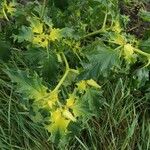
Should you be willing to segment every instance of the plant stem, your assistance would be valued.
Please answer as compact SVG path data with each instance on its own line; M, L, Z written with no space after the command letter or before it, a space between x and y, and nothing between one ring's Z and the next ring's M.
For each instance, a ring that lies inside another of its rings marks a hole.
M80 73L78 71L74 69L70 69L69 66L68 62L63 52L61 53L62 55L62 57L65 63L66 67L66 68L65 72L63 76L57 85L54 90L55 91L59 90L59 89L65 80L69 72L72 72L78 74Z
M103 23L102 28L98 30L88 34L82 37L81 39L83 39L97 34L105 32L106 31L105 27L106 29L106 25L108 14L106 9L106 12Z
M55 88L54 91L57 91L65 80L69 72L69 70L67 69L64 74L63 76Z
M43 18L45 9L46 4L46 0L44 0L43 3L42 7L41 18Z
M62 56L64 60L66 66L66 70L69 70L69 65L67 60L63 52L62 51Z
M103 23L102 28L98 30L93 32L86 35L81 38L82 39L95 35L100 33L104 33L106 31L105 27L106 29L106 24L108 13L106 12Z
M138 49L134 48L134 51L146 57L147 57L148 61L148 63L144 66L146 67L150 65L150 54L142 51Z
M106 23L107 19L108 13L106 12L103 23L102 29L105 30Z
M79 74L79 71L74 69L69 69L69 71L75 73L75 74Z
M149 54L138 49L134 48L134 51L140 54L149 58L150 58L150 54Z
M88 34L82 37L81 39L83 39L94 35L105 32L106 31L102 28L98 30Z
M49 47L47 45L46 49L48 58L48 60L50 56L49 53Z
M4 7L2 10L5 18L8 22L9 20L4 9Z
M64 60L66 66L66 70L63 76L55 88L54 91L57 91L65 80L70 70L69 65L65 56L63 52L62 55L62 56Z

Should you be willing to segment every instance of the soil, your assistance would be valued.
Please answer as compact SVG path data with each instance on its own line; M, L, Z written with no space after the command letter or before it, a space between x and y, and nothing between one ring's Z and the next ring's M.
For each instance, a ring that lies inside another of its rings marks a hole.
M150 22L145 22L140 18L138 14L141 8L142 10L143 6L147 11L150 11L150 3L144 3L146 4L141 3L140 5L140 3L136 4L133 3L129 5L126 5L122 2L120 2L119 7L120 7L120 11L122 15L126 15L129 16L130 20L127 26L126 32L132 34L133 34L137 37L139 38L143 38L144 34L146 30L150 29Z

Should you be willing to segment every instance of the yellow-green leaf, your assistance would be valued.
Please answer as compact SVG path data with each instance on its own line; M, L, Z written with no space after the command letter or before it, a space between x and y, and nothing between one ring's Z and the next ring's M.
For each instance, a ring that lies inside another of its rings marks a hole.
M61 32L60 34L61 30L59 29L52 28L50 32L50 33L49 37L50 41L53 41L57 40L61 38Z
M67 128L70 122L70 120L69 120L64 117L63 118L62 111L62 110L58 108L57 110L51 113L51 121L52 123L50 125L46 126L47 130L51 133L54 134L58 132L62 135L65 135L67 132Z
M43 24L40 20L39 18L35 17L33 18L28 18L29 23L30 21L30 26L32 30L33 33L37 33L42 34L43 32Z
M124 52L124 56L127 61L131 62L132 56L133 58L134 50L134 49L132 45L131 44L128 44L124 45L124 50L123 48Z
M87 84L90 86L97 88L101 88L101 86L96 83L97 82L92 79L89 80L87 80Z

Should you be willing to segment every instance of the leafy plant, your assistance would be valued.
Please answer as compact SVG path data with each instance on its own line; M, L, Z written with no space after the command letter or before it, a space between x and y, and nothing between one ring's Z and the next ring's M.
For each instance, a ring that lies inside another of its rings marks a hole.
M121 15L119 9L119 0L85 0L81 1L77 0L68 0L62 5L56 1L50 0L26 2L12 1L3 0L0 4L0 23L1 39L0 43L1 47L0 56L1 73L0 88L2 96L2 104L6 95L10 95L10 100L12 96L14 105L18 107L17 112L21 110L26 114L26 118L30 125L34 124L35 126L33 133L41 133L36 129L40 129L44 136L57 149L66 149L74 139L82 145L78 149L88 149L87 147L94 149L100 147L103 149L141 149L143 148L148 150L149 145L149 141L145 144L138 145L132 144L130 139L136 137L136 131L143 132L141 137L149 139L149 130L144 124L148 122L145 120L149 103L149 68L150 70L149 33L148 29L143 39L139 39L135 36L128 33L125 27L128 25L127 16ZM139 12L139 16L145 21L149 21L149 12L143 8ZM90 142L85 146L79 138L85 130L87 135L84 139ZM97 130L104 136L99 140L103 143L96 142L95 147L94 145ZM143 112L138 111L147 104L144 114L144 121L142 124L140 118ZM29 148L30 144L25 146L25 149L41 149L38 142L37 146ZM12 141L6 142L4 140L0 143L4 150L6 145ZM16 148L17 144L13 141L14 145L10 144L9 148ZM107 134L111 134L112 138L106 138ZM10 118L10 102L9 103L9 113L8 117ZM124 139L121 139L121 135L126 135ZM0 125L0 127L3 136L4 132ZM106 125L101 127L101 123ZM123 131L118 130L123 127ZM9 124L9 132L10 130L10 122ZM139 130L137 126L141 126ZM130 1L125 2L130 4ZM117 136L116 132L120 133ZM108 147L103 146L108 144ZM94 126L95 128L88 126Z

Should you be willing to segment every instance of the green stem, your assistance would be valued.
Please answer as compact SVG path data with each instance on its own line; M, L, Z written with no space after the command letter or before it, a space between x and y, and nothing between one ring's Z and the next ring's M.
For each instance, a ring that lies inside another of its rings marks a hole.
M4 9L4 7L2 10L5 18L8 22L9 20Z
M69 71L75 73L75 74L79 74L79 71L74 69L69 69Z
M97 34L106 32L106 28L105 30L106 26L106 24L108 13L106 12L103 23L102 28L98 30L88 34L82 37L81 39L83 39Z
M150 54L142 51L138 49L134 48L134 51L146 57L147 57L148 61L146 65L143 67L146 67L150 65Z
M69 70L67 69L64 74L63 76L55 88L54 91L57 91L65 80L69 72Z
M69 71L69 65L67 60L63 52L62 51L62 56L64 60L66 67L66 71L68 69Z
M65 63L66 68L65 72L63 76L55 88L54 91L58 91L61 86L65 80L69 72L72 72L78 74L80 73L78 71L74 69L70 69L69 66L68 62L63 52L61 53L62 55L62 57Z
M69 65L65 56L63 52L62 55L62 56L64 60L66 66L66 70L63 76L55 88L54 91L57 91L63 83L65 80L70 70Z
M49 53L49 46L46 47L46 49L48 58L48 60L50 56Z
M86 35L81 38L82 39L95 35L100 33L104 33L105 31L102 27L101 29L93 32Z
M102 29L104 30L106 26L106 24L108 13L106 12L103 23Z
M43 3L42 7L41 18L43 18L45 10L46 2L46 0L44 0Z
M149 58L150 58L150 54L149 54L138 49L134 48L134 51L140 54Z
M82 61L80 57L77 52L74 52L77 57L78 58L81 63Z

